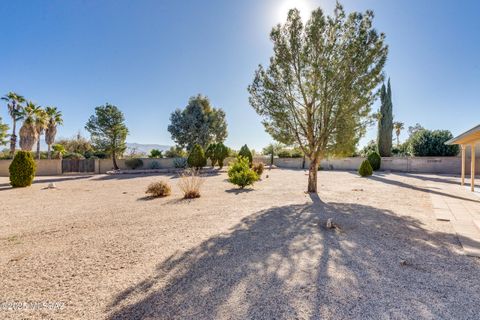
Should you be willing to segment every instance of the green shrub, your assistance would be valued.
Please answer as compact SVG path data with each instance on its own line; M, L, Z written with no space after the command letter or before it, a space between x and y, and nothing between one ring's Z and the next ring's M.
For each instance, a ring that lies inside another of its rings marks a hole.
M373 170L371 165L369 161L368 160L364 160L361 164L358 170L358 173L363 177L371 176L373 174Z
M373 140L371 140L358 152L361 157L366 157L371 153L376 152L378 151L377 142Z
M161 168L160 164L156 161L155 161L151 162L151 163L149 167L151 169L159 169Z
M216 154L216 150L217 144L213 143L210 143L205 152L205 155L207 159L210 159L212 167L214 167L217 161Z
M290 150L285 149L281 149L283 150L280 150L277 154L279 158L291 158L291 154Z
M146 191L146 194L148 194L152 197L162 197L169 196L171 193L171 189L170 185L166 182L162 181L157 181L159 182L152 182L148 187Z
M182 157L178 158L175 158L173 161L174 167L177 168L186 168L187 166L187 159Z
M81 153L65 152L67 153L63 154L63 159L85 159L84 155L80 154Z
M294 158L302 158L303 156L303 151L299 148L293 148L291 151L291 157Z
M459 151L459 145L445 145L445 142L453 138L453 136L451 132L447 130L436 130L432 131L430 130L422 129L412 134L408 141L408 152L414 156L456 156Z
M239 186L242 190L246 186L251 185L260 178L259 177L256 172L251 169L249 163L248 158L239 156L235 162L231 165L228 171L228 177L229 177L228 181Z
M215 157L220 169L222 169L224 164L224 160L228 157L230 151L228 147L227 147L222 143L218 143L216 144L215 153Z
M143 166L143 160L138 158L133 158L125 160L125 164L127 168L134 170Z
M109 158L109 154L103 151L85 151L85 152L83 155L88 159L105 159Z
M371 152L368 156L367 158L373 170L376 171L380 169L381 165L381 159L380 155L376 152Z
M152 149L151 151L150 149L150 154L147 156L150 158L163 158L163 155L161 150L156 149Z
M284 149L280 150L277 154L279 158L301 158L303 157L303 153L301 149L299 148L295 148L291 149Z
M16 154L9 167L10 179L10 184L14 187L26 187L31 185L35 176L36 166L34 159L31 153L27 151L18 151Z
M207 161L204 150L203 149L200 145L196 144L192 149L187 159L187 162L190 167L194 168L199 169L205 166Z
M187 156L186 152L180 147L176 146L177 147L172 147L168 150L165 153L165 157L168 158L183 158Z
M253 157L253 156L250 150L246 144L245 145L241 147L240 151L238 153L238 157L243 157L248 159L249 165L250 166L252 165Z
M255 163L252 165L252 169L258 176L260 178L264 170L264 164L261 162L257 163Z

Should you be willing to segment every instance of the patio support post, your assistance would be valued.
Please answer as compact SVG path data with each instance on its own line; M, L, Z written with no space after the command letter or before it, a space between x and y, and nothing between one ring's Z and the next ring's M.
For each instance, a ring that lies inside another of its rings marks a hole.
M461 156L462 160L461 169L461 183L462 187L464 185L465 175L465 168L466 146L462 144L461 147Z
M471 191L474 192L475 184L475 147L475 143L472 143L471 148Z

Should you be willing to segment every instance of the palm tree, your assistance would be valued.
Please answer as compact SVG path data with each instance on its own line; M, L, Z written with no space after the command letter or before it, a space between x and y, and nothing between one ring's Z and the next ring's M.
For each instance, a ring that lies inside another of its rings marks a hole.
M394 122L393 124L393 128L394 128L397 139L397 148L400 144L399 141L399 137L401 133L401 132L404 128L404 123L400 122Z
M52 144L54 144L57 131L57 125L59 125L63 124L62 113L58 111L56 107L46 107L45 109L47 116L47 125L45 131L45 141L48 146L48 159L51 159L51 148Z
M24 97L14 92L10 92L1 98L2 100L7 101L7 105L9 114L12 119L12 133L10 137L10 153L13 158L15 152L17 139L16 132L16 122L22 119L22 108L23 108L21 104L25 102Z
M39 106L38 106L35 111L35 126L37 133L37 138L36 142L37 142L36 156L39 161L41 157L40 152L40 145L41 137L44 133L48 123L48 116L45 110L44 110Z
M31 151L34 145L38 138L38 134L36 124L36 114L40 108L39 106L32 102L27 102L26 106L24 107L22 112L22 116L24 120L23 124L19 131L20 137L20 148L25 151Z

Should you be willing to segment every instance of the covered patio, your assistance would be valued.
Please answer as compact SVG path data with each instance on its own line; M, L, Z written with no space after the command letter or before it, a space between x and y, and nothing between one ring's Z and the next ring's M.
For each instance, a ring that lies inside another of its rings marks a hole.
M473 193L475 190L475 174L478 167L476 164L477 155L480 153L480 125L477 126L446 142L446 144L453 145L460 145L461 149L461 155L462 159L461 166L461 185L463 186L465 183L466 168L467 148L470 152L470 188Z

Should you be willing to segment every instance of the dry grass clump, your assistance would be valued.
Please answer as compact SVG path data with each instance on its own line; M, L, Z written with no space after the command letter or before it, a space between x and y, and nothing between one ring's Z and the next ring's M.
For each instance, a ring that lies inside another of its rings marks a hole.
M179 183L179 188L183 191L185 199L200 198L200 188L203 183L203 179L200 176L197 171L190 169L192 170L187 170L181 175Z
M159 182L154 182L149 185L146 191L146 194L150 195L152 197L165 197L170 195L171 193L171 187L167 182L163 181L157 181Z

